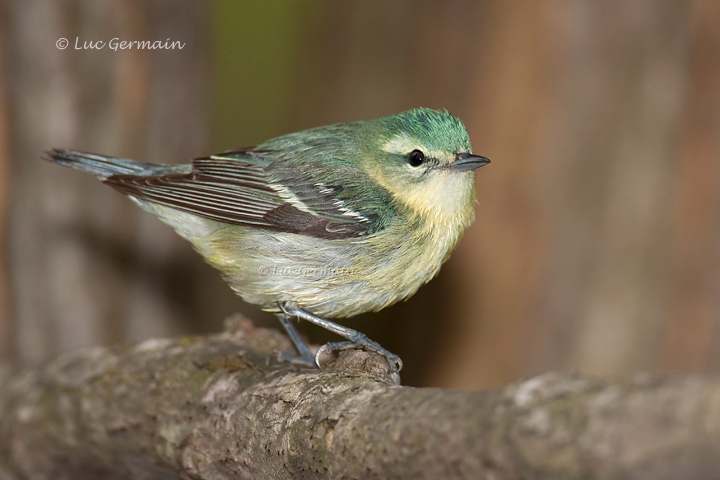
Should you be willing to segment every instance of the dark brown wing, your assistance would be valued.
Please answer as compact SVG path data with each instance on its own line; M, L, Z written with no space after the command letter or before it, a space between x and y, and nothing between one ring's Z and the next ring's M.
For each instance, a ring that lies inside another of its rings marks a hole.
M297 198L289 187L271 181L266 170L271 152L243 150L193 160L191 172L183 173L170 170L168 174L150 175L111 175L103 181L128 195L221 222L300 234L329 239L351 238L367 234L374 226L370 219L361 215L349 216L340 201L331 195L319 196L313 199L312 208Z

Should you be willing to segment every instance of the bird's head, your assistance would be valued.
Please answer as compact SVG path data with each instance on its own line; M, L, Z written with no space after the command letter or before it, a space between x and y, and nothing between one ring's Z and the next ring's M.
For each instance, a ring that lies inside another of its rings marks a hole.
M441 223L447 222L467 224L472 220L474 196L474 170L490 162L487 158L472 154L470 141L465 127L459 119L446 112L422 108L375 120L369 122L366 137L368 150L364 156L366 170L375 180L392 194L395 200L413 212Z

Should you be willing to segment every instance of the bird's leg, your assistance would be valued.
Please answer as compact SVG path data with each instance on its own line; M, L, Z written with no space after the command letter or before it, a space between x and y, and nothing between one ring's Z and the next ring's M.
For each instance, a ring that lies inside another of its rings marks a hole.
M315 367L316 365L315 359L312 352L302 338L290 319L290 315L283 313L276 315L282 325L299 353L297 357L283 353L279 354L280 359L292 362L299 362L306 365Z
M376 342L369 339L365 334L322 318L300 308L292 302L281 302L279 305L285 315L286 322L288 317L293 317L308 321L347 339L349 342L331 342L324 345L319 348L314 357L315 363L320 366L319 359L323 352L329 352L352 347L360 347L377 353L385 357L391 364L395 372L399 372L402 368L402 361L399 356L389 351ZM303 352L296 341L293 339L302 356L304 356ZM283 323L288 333L292 336L288 327ZM296 330L291 326L295 335L299 338ZM303 347L307 349L306 345L302 343Z

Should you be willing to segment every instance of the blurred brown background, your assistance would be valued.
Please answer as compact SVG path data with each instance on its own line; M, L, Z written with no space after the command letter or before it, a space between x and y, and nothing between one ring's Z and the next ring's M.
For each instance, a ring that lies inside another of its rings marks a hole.
M446 108L466 122L475 151L494 160L477 174L477 219L440 275L407 303L343 322L368 334L405 359L404 383L469 389L488 388L554 368L593 374L628 374L641 371L720 372L720 3L715 1L444 1L280 1L244 2L48 0L0 1L0 358L5 361L40 361L77 347L218 330L225 316L240 310L261 324L275 326L275 319L236 298L213 271L171 230L92 177L45 163L39 157L49 147L67 147L159 162L183 162L210 152L252 145L276 135L328 123L377 117L419 106ZM75 50L75 42L115 39L181 41L183 50ZM317 343L330 338L306 324L302 329ZM71 42L65 51L55 47L61 37Z

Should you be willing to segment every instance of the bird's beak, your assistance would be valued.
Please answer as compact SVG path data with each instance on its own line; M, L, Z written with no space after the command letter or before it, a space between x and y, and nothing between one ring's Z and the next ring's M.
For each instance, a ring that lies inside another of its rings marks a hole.
M455 160L450 165L451 169L457 171L471 171L488 164L491 161L485 157L468 153L457 153Z

